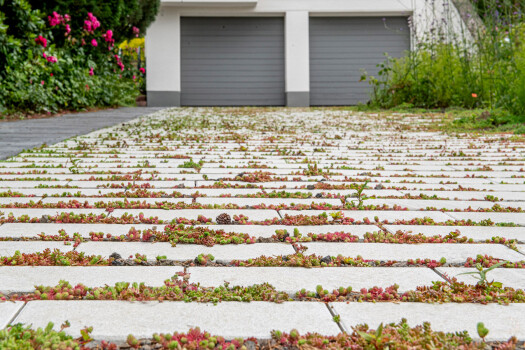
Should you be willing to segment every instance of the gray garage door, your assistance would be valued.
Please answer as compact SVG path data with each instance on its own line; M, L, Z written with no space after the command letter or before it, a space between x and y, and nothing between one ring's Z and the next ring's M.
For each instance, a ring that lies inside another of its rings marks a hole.
M368 18L358 18L338 17L334 18L314 17L310 21L310 71L311 87L310 96L312 105L350 105L368 102L370 95L370 90L368 82L359 82L363 68L370 74L377 76L378 69L376 65L384 61L384 52L394 57L401 57L410 47L410 34L406 17Z
M181 25L181 104L187 106L225 106L246 105L263 106L272 105L279 106L285 104L284 41L284 18L246 18L182 17Z

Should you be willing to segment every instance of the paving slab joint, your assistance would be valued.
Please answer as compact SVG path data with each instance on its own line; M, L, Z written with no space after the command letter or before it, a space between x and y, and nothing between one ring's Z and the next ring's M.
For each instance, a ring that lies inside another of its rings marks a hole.
M341 319L340 315L338 314L331 304L332 303L326 303L327 308L330 313L332 316L333 320L337 325L341 331L342 332L346 334L347 334L347 332L346 328L342 322ZM336 321L335 317L338 317L338 320Z
M431 270L433 271L442 278L449 283L451 283L451 280L446 275L441 272L436 268L432 268Z
M9 321L7 324L8 326L12 324L12 322L14 322L21 312L26 306L28 302L24 302L22 305L13 316Z
M525 256L525 253L523 252L518 248L516 251L520 254ZM510 249L512 248L507 247Z
M445 212L441 211L440 212L446 215L452 219L452 220L456 221L457 219L451 215L450 216L449 212Z

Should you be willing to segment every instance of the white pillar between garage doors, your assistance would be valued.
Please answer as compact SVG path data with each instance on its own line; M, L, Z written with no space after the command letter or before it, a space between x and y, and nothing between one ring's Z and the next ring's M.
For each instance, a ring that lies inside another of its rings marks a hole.
M145 41L145 45L147 77L147 96L148 106L169 107L176 106L180 106L181 78L181 64L180 62L181 52L180 48L181 44L180 16L178 11L174 8L165 7L160 10L155 20L148 29Z
M288 11L285 17L285 47L286 101L288 107L308 107L310 104L310 80L309 57L309 15L308 11Z

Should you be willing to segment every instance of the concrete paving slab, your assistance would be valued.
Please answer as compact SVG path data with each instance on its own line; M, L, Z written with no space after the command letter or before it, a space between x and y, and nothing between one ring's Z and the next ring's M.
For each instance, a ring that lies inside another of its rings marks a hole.
M18 203L23 204L27 204L31 202L37 203L38 202L43 198L40 197L0 197L0 206L7 206Z
M88 255L101 255L108 258L113 252L119 253L124 259L130 256L135 256L136 253L146 255L149 260L153 260L158 256L165 256L171 260L191 260L195 258L200 254L212 254L216 260L230 261L233 260L242 260L259 257L264 255L268 256L289 255L295 252L291 245L283 243L260 243L245 245L216 245L212 247L208 247L200 245L178 245L174 248L168 243L154 243L128 242L86 242L79 245L75 250L84 252Z
M191 209L172 209L168 210L160 209L118 209L113 213L114 217L118 211L121 216L124 212L133 215L137 215L142 212L145 217L157 217L162 220L172 220L178 218L185 218L191 220L197 220L200 215L210 219L214 222L216 221L216 217L223 213L227 213L232 218L236 215L244 215L253 221L262 221L279 217L277 211L269 209Z
M50 216L55 216L61 213L73 213L78 215L83 214L87 215L91 214L96 215L107 214L104 209L88 209L66 208L55 208L51 209L39 208L14 208L6 208L2 210L6 217L11 213L15 218L19 218L20 216L27 215L31 218L40 218L45 215ZM116 209L113 215L115 215L118 211Z
M83 284L89 287L101 287L105 285L113 286L116 282L143 282L149 286L162 286L164 281L169 279L176 274L185 270L182 266L66 266L40 266L36 267L28 266L2 266L0 269L0 292L5 294L16 292L32 292L37 285L54 286L58 284L60 280L64 280L68 282L72 285Z
M459 231L464 236L472 238L476 241L484 241L493 237L502 237L509 239L525 240L525 227L510 227L488 226L444 226L410 225L384 225L383 227L391 233L396 233L397 231L410 232L413 234L417 234L421 233L427 236L440 235L445 236L452 232Z
M46 241L0 241L0 256L4 257L8 257L14 255L18 251L23 254L27 254L41 252L46 249L50 249L52 251L56 249L60 250L62 252L67 252L73 250L72 242L68 242L69 245L64 244L64 242Z
M20 238L25 237L37 237L39 234L43 233L47 235L57 235L61 229L71 236L75 233L79 233L83 238L89 238L91 232L100 233L98 232L108 233L114 236L126 235L133 228L140 230L144 230L156 228L159 230L164 230L165 225L131 224L69 224L39 223L7 223L0 226L0 237Z
M335 311L341 316L341 320L346 329L350 330L352 326L366 323L373 329L377 328L380 323L400 322L402 318L406 318L410 326L420 325L429 321L433 330L448 332L468 331L471 337L478 338L476 327L478 322L483 322L490 332L485 340L498 340L505 341L514 336L521 340L525 339L525 319L522 315L525 311L525 304L514 304L506 305L490 304L486 305L463 303L429 304L420 303L385 303L331 303Z
M510 287L520 289L525 289L525 269L515 268L496 268L486 274L488 281L495 281L503 283L503 287ZM478 280L474 276L476 275L459 275L462 273L478 271L473 268L440 267L436 269L441 273L443 273L450 277L454 277L458 279L458 281L470 284L476 284Z
M439 261L444 256L449 263L464 263L469 256L475 258L478 254L491 256L511 261L519 261L524 260L523 255L504 246L499 244L435 244L431 243L423 244L399 244L377 243L325 243L314 242L302 244L308 248L305 254L313 254L325 256L329 255L332 256L342 255L348 257L354 257L361 255L363 259L387 261L388 260L405 261L409 259L426 258Z
M8 326L10 323L15 317L24 304L23 302L18 301L16 302L0 302L0 330Z
M282 204L290 206L302 204L303 205L318 204L322 203L332 205L341 205L341 200L337 199L328 199L330 198L323 199L311 198L307 199L287 198L216 198L200 197L202 198L197 198L196 202L201 204L208 205L219 205L236 204L240 206L252 206L259 205L263 204L267 206L273 205L278 206Z
M192 203L192 198L97 198L75 197L47 197L42 200L42 203L48 204L49 203L57 204L58 203L67 203L71 201L77 201L83 204L86 203L93 206L96 203L111 203L120 202L124 203L127 201L129 204L131 206L144 203L152 205L168 203L175 204L179 203L190 204Z
M345 217L352 218L356 220L362 220L367 218L373 222L376 215L381 223L386 220L389 222L394 222L398 220L411 220L417 218L423 218L427 217L432 219L437 222L444 222L453 219L445 213L434 211L407 211L409 210L402 211L380 210L341 210ZM329 214L339 212L334 210L310 210L306 211L290 210L281 210L280 213L283 217L287 215L293 216L298 215L319 215L325 213Z
M377 225L335 225L313 226L314 225L303 226L268 225L213 225L203 227L209 227L213 229L221 229L227 232L246 233L252 236L257 237L269 238L276 234L276 230L287 230L290 235L293 235L296 228L303 236L307 236L310 233L317 234L321 234L341 232L350 233L359 237L362 238L366 232L376 232L381 230ZM0 225L0 236L2 231ZM198 227L203 225L195 225Z
M57 326L68 320L72 325L64 331L77 337L81 329L88 325L93 326L93 338L97 340L124 341L130 333L139 338L149 338L155 333L185 332L192 328L199 327L203 331L207 331L214 335L220 335L228 339L254 337L262 339L270 339L270 332L276 329L288 332L295 328L302 334L309 332L317 332L328 335L337 335L340 331L324 303L306 302L286 302L281 304L265 302L222 302L215 305L207 303L163 302L150 302L138 303L114 301L30 301L14 322L29 323L36 327L45 327L50 320ZM150 319L154 322L143 322ZM138 317L129 317L134 314ZM119 321L115 322L116 317Z
M457 220L470 220L478 222L489 219L495 223L512 223L520 225L525 225L525 213L489 212L450 212L448 214Z
M186 270L190 275L190 281L199 283L204 286L217 286L229 281L233 285L248 286L268 282L278 290L283 290L290 294L294 294L304 288L308 291L315 291L317 285L322 285L326 289L331 291L340 287L346 287L350 286L357 291L363 288L370 288L376 286L385 288L397 283L401 291L414 290L419 286L431 286L433 281L441 280L443 279L429 268L368 267L337 267L315 268L308 269L304 268L274 267L191 267Z

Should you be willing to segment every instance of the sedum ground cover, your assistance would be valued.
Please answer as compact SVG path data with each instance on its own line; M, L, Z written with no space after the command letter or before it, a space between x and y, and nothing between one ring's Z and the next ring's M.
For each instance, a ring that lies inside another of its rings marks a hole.
M134 121L28 151L0 163L0 329L0 346L43 349L51 343L60 348L240 348L305 347L369 349L383 348L516 348L523 345L525 300L525 139L515 135L445 134L433 131L432 117L400 114L382 115L332 109L185 109L168 109Z

